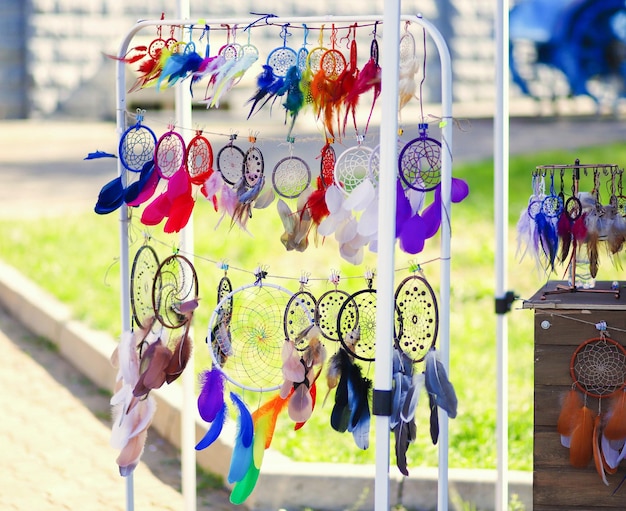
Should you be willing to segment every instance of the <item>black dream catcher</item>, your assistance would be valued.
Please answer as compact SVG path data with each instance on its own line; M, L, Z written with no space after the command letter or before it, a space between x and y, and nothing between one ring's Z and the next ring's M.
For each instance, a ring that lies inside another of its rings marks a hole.
M130 277L130 301L134 323L140 328L145 329L149 329L155 321L155 316L153 302L153 286L160 288L160 281L156 278L160 265L156 251L149 244L144 244L137 251L133 260Z
M231 135L229 143L220 149L217 156L217 164L218 170L221 174L225 182L231 185L234 185L238 183L242 177L244 170L245 155L244 151L234 144L237 135Z

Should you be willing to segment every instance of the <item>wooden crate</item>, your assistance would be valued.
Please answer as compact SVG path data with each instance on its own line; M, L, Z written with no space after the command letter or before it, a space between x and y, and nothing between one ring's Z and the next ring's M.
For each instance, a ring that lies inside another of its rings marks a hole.
M613 293L570 292L563 294L545 294L564 282L549 282L522 306L535 311L534 332L535 343L534 382L534 437L533 460L533 511L626 510L626 482L614 496L615 489L626 475L626 468L622 465L615 475L607 475L609 486L605 485L596 471L593 461L585 469L573 468L569 462L569 450L562 446L556 428L562 397L571 387L570 362L575 349L585 340L600 336L595 324L604 321L608 324L608 336L626 346L626 289L618 299ZM611 290L611 282L598 282L595 289ZM588 398L588 407L598 411L598 399Z

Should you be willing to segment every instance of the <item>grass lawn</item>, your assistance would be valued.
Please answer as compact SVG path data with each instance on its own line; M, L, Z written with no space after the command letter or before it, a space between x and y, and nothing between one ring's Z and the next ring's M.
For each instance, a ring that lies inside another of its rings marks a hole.
M450 422L450 467L495 468L496 459L496 393L494 280L493 169L490 160L471 164L455 165L454 174L470 182L470 197L452 209L451 350L451 377L459 398L459 416ZM33 221L0 221L3 242L0 246L0 258L13 265L72 308L76 317L117 337L120 332L119 308L118 213L102 217L89 212L64 218L50 218ZM369 253L363 266L355 267L341 261L334 240L320 240L303 253L286 252L279 240L283 230L273 205L255 213L249 224L253 237L225 224L215 229L218 217L207 202L200 199L194 216L195 264L200 283L200 305L195 318L196 371L209 367L209 357L204 341L207 325L216 302L217 284L224 272L216 264L225 259L230 266L229 274L235 288L255 280L251 273L258 265L267 266L268 274L292 277L277 282L295 292L302 272L310 274L312 292L317 296L331 287L326 279L332 270L339 270L342 280L339 288L354 291L365 287L364 269L376 267L375 255ZM518 303L509 315L509 427L510 469L532 470L533 382L533 343L532 312L519 310ZM521 298L529 298L546 279L529 259L520 262L515 258L517 220L531 193L531 173L537 165L572 163L574 158L593 163L614 163L626 160L626 148L618 144L569 152L549 152L510 159L510 192L509 285ZM374 462L375 448L359 452L350 435L336 433L329 426L330 405L321 406L321 398L310 422L297 433L287 418L282 418L272 446L299 461ZM438 453L429 440L426 400L422 399L418 412L418 439L408 452L409 466L436 466ZM410 274L406 269L411 261L423 262L438 257L438 240L432 240L418 257L396 254L397 282ZM171 254L179 238L162 234L161 227L150 230L161 258ZM624 280L605 256L601 261L600 279ZM131 255L144 241L144 230L138 220L133 221ZM436 290L439 286L439 266L436 262L423 265L426 276ZM373 378L374 369L372 364L363 366L366 374ZM248 403L254 406L259 397L246 395ZM563 269L551 278L561 279Z

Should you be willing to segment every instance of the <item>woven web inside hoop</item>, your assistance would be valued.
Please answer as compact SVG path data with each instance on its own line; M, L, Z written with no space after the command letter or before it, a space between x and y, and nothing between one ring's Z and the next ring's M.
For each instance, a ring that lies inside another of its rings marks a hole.
M335 184L343 191L348 194L354 190L368 175L370 158L373 150L367 146L359 145L348 149L341 154L337 159L335 164L334 175Z
M272 175L272 180L273 186L276 192L283 197L288 198L297 198L309 186L311 179L311 174L309 166L302 158L290 156L279 161L274 168Z
M188 322L188 317L181 312L180 305L198 297L198 279L194 268L190 261L181 255L174 255L167 258L161 263L154 280L157 285L153 285L153 306L156 317L163 326L170 329L180 328Z
M579 346L572 357L570 369L572 378L579 389L591 397L608 397L623 388L626 383L626 350L617 342L607 337L601 337L587 340Z
M126 169L135 172L140 172L145 164L153 159L156 143L156 137L153 131L147 127L142 125L137 125L126 130L121 138L119 148L119 154L121 162Z
M161 176L166 179L171 178L174 173L184 167L185 161L185 144L182 136L175 132L171 131L166 133L160 138L156 147L155 160L156 167Z
M405 184L411 188L420 191L429 191L434 189L440 183L441 177L441 146L439 142L433 139L420 137L408 143L402 150L399 157L399 165L400 175Z
M244 152L238 147L229 143L218 152L217 161L218 169L227 183L232 185L238 183L243 175L243 168L245 157Z
M282 47L272 50L268 57L267 62L272 68L273 74L278 77L285 77L289 68L298 64L298 54L292 49L288 47Z
M283 381L281 351L285 340L284 325L284 314L289 301L293 294L282 287L264 282L262 286L246 285L228 294L218 303L209 323L208 337L212 340L209 344L214 364L221 369L227 379L236 385L251 391L265 391L278 389ZM219 311L232 296L233 302L227 333L222 329L220 334ZM312 318L314 311L308 311L308 315Z
M160 287L159 281L155 282L155 276L160 265L157 254L151 246L147 245L142 245L136 253L133 261L131 273L130 298L133 315L136 324L141 328L148 328L154 315L154 311L152 300L153 286L156 285Z
M205 137L198 135L191 140L187 148L187 168L190 176L193 183L200 184L205 180L212 168L213 164L213 153L212 148L209 142Z

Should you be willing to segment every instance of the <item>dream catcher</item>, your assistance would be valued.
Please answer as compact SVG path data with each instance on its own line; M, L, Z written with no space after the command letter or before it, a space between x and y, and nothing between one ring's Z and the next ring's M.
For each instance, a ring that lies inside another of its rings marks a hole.
M155 320L155 316L153 302L153 287L160 288L161 285L158 279L155 280L160 264L155 249L148 244L144 244L138 249L133 260L130 277L130 300L133 317L135 324L140 328L145 330L150 329ZM156 296L161 296L158 292Z
M336 45L337 31L333 25L330 38L331 48L326 50L322 55L319 61L319 68L314 75L311 84L311 93L315 109L317 116L322 118L326 131L334 138L334 126L339 123L335 121L336 105L341 97L342 87L340 82L338 81L346 68L346 61L342 53L336 49Z
M167 132L160 137L156 145L155 154L155 163L157 170L163 179L169 180L177 171L185 170L186 154L185 143L183 137L174 130L174 126L170 124Z
M192 183L198 185L203 185L205 181L209 178L213 171L213 161L214 159L212 147L207 138L202 135L202 130L196 130L196 135L192 138L187 146L186 155L186 167Z
M346 291L338 289L340 277L339 273L333 271L329 279L334 288L322 294L319 298L317 302L315 322L319 327L324 338L332 341L339 342L339 340L350 332L338 330L338 325L337 320L341 307L350 296Z
M216 310L216 323L211 332L210 341L212 350L222 365L225 362L227 357L232 354L230 336L230 322L232 317L233 303L232 290L233 292L232 284L227 274L227 265L223 264L224 274L218 283L217 296L217 303L221 304ZM229 350L226 352L222 351L222 347Z
M314 311L305 310L304 300L289 304L293 294L281 286L261 281L245 285L225 295L217 305L210 319L208 335L211 340L211 354L214 366L221 370L227 380L243 389L258 392L270 391L279 389L283 381L281 352L285 341L284 315L288 305L302 308L302 314L314 318ZM228 335L214 335L213 332L222 332L225 314L221 312L225 306L231 309L227 327Z
M170 36L167 40L162 37L162 25L157 26L157 37L147 46L138 46L131 49L122 57L108 55L115 60L120 60L128 64L139 63L137 70L139 74L138 78L128 91L130 93L152 84L159 78L162 68L162 62L161 55L164 50L172 50L177 43L174 34L175 27L171 26ZM160 20L165 18L163 13Z
M303 159L292 154L280 160L275 166L272 173L272 184L276 193L285 198L297 198L308 188L311 180L311 174L309 166L304 159Z
M125 130L121 137L119 145L119 155L120 161L125 170L130 172L124 172L103 186L100 192L94 209L97 214L108 214L122 206L125 202L130 206L138 205L149 198L154 192L159 179L154 167L154 150L156 143L156 137L153 131L142 123L145 111L137 108L136 123ZM138 175L138 179L133 179L132 175Z
M255 144L257 138L251 136L249 139L251 143L251 147L247 151L244 158L243 167L243 176L247 187L254 187L264 175L264 160L263 155L259 148Z
M132 172L140 172L144 166L146 164L154 159L157 138L153 131L142 123L145 115L145 110L137 109L136 122L133 126L127 128L120 138L119 147L119 155L122 165L128 170Z
M290 34L287 29L288 25L283 25L280 36L283 40L283 45L271 51L267 58L266 63L263 67L263 71L257 78L257 89L254 95L248 102L252 104L248 118L254 113L259 110L270 101L284 95L289 88L289 84L285 82L288 75L288 71L293 68L298 69L298 55L294 50L286 45L287 38Z
M305 337L300 335L310 327L315 324L315 313L317 306L317 301L314 295L305 289L307 283L307 279L304 275L300 281L301 285L299 290L290 298L285 309L284 318L284 328L285 338L293 340L295 344L295 348L300 351L304 350L308 345ZM313 310L313 315L310 314Z
M626 454L624 447L626 439L626 402L624 388L626 384L626 349L619 343L607 336L605 323L596 324L601 336L586 340L577 347L570 360L570 372L573 382L572 388L565 397L558 419L557 430L561 436L562 445L569 448L570 465L579 468L585 468L593 458L597 472L607 486L606 473L613 474L617 471L617 466ZM598 399L598 411L597 415L588 405L588 398ZM602 399L609 399L608 412L603 415Z
M320 172L316 182L316 187L308 196L304 207L313 224L317 227L330 214L325 198L327 188L334 184L334 169L336 158L335 152L329 140L321 150L320 159Z
M416 75L419 69L419 59L416 53L416 43L414 37L408 29L411 22L406 22L404 33L400 39L399 46L400 51L399 62L399 75L398 88L399 102L398 106L399 112L416 96L417 83L416 82ZM426 48L424 40L424 64L426 60L425 48ZM423 76L422 84L425 78Z
M423 361L429 350L435 346L437 338L439 325L438 308L436 296L432 288L423 275L413 275L404 279L398 286L395 293L395 302L398 314L400 315L402 328L396 339L397 346L415 363Z
M235 134L231 135L229 143L220 149L217 156L217 167L225 182L231 185L234 185L238 183L242 177L245 158L245 153L239 147L234 144L236 138Z
M173 330L189 324L193 312L197 306L198 294L198 281L195 269L189 259L179 254L175 254L163 260L159 267L154 280L157 285L153 286L152 295L152 300L155 318L166 328Z
M433 190L440 184L441 178L441 144L438 140L433 139L428 136L428 123L420 123L419 126L420 135L406 144L400 153L398 160L400 177L405 185L412 189L420 191L429 191Z
M375 361L376 341L376 311L377 297L376 290L372 288L373 281L371 277L367 277L367 287L350 295L341 306L337 318L337 331L341 333L348 332L340 337L341 344L351 355L360 360L370 362ZM402 319L396 305L395 310L395 338L402 337Z
M334 171L334 182L347 196L359 186L364 180L368 178L369 168L369 163L373 149L360 143L347 149L339 155L336 161Z

